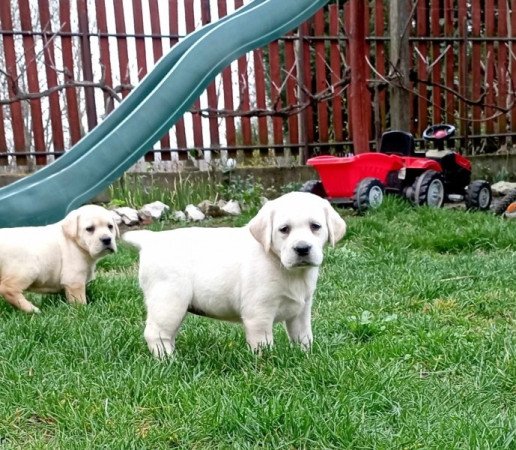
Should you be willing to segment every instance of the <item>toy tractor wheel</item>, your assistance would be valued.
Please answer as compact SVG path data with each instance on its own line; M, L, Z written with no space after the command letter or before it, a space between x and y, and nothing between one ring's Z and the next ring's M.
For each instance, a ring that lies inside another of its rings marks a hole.
M354 200L353 204L354 208L361 212L362 212L368 209L377 209L383 202L384 193L385 189L382 183L376 178L369 177L360 181L358 184L354 194Z
M440 173L433 170L427 170L420 175L415 181L413 188L413 197L415 205L426 205L430 207L440 208L443 205L445 197L445 190L442 176Z
M321 181L317 180L309 180L303 184L299 190L302 192L305 192L312 193L319 196L324 198L328 196L327 195L323 185Z
M464 199L467 209L470 209L484 211L489 209L491 202L492 198L492 194L491 190L490 185L487 181L481 180L476 180L471 183L467 187Z

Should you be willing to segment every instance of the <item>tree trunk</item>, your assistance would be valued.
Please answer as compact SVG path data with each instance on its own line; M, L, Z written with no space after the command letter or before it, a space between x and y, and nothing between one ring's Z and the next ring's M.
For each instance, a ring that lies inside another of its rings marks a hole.
M411 4L410 0L390 0L390 60L392 65L391 72L393 82L390 87L390 104L391 126L391 130L399 130L410 131L410 101L408 89L409 85L409 44L410 8Z

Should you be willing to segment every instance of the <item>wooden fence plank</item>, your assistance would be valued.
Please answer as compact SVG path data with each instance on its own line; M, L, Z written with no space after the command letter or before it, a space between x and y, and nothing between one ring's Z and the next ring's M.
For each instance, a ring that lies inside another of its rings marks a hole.
M62 57L64 66L64 82L74 82L74 56L72 44L71 29L71 9L70 0L60 0L60 21L61 31L66 34L61 36ZM69 131L72 145L79 141L81 137L81 131L82 127L79 116L79 107L76 88L70 87L65 90L66 103Z
M233 111L234 107L233 100L233 87L231 66L227 66L222 72L222 83L223 93L224 109L227 111ZM226 142L229 147L236 147L236 134L235 117L228 115L224 118L226 134ZM217 5L219 18L227 16L227 4L226 0L218 0ZM229 156L235 156L236 149L228 152Z
M311 91L312 80L311 61L311 47L309 37L312 31L311 22L309 21L306 23L301 25L300 28L304 37L300 45L301 47L300 51L303 52L303 61L304 63L301 89ZM304 111L304 121L305 137L304 142L310 143L314 142L314 111L310 101ZM308 101L311 99L307 98L304 100Z
M112 71L111 66L111 58L109 40L106 34L108 33L107 18L105 0L95 0L96 11L97 29L99 33L99 43L100 61L103 71L104 80L107 86L113 87ZM106 115L114 109L114 100L106 91L104 94L104 110Z
M48 89L58 85L58 79L56 71L54 36L53 32L48 0L38 0L41 29L50 33L42 35L43 46L44 50L43 53L45 65L46 80ZM61 108L59 93L54 92L49 95L50 119L52 134L52 139L54 151L59 152L65 149Z
M344 59L344 63L349 69L351 64L350 53L350 37L351 17L351 13L350 2L348 1L344 3L342 25L343 23L343 32L346 39L345 39L343 47ZM346 106L348 114L348 119L346 122L347 126L346 133L350 141L353 135L353 124L350 118L351 114L349 110L350 110L350 96L351 90L349 86L346 90Z
M419 83L418 87L418 99L417 97L418 109L417 115L418 119L417 130L417 135L421 137L428 124L428 102L427 98L428 90L426 83ZM419 79L426 80L428 76L428 44L424 41L419 41L416 45L417 51L414 56L417 62L416 65ZM426 2L418 2L416 11L417 31L417 37L424 37L428 36L428 25L429 21L428 10L428 6Z
M475 101L480 99L481 89L481 73L479 69L481 66L482 44L475 39L472 44L472 54L471 58L472 76L472 99ZM481 21L481 0L472 0L472 37L476 38L480 37ZM480 106L473 106L472 111L472 129L473 135L479 135L481 127L480 119L481 119L482 110ZM479 145L479 140L472 141L475 148Z
M511 130L514 132L516 129L516 103L514 90L516 90L516 0L512 0L510 13L511 17L510 24L511 22L511 32L510 36L512 40L510 44L511 54L510 63L509 68L511 76L511 83L512 97L510 101L513 105L510 117ZM516 136L512 136L512 145L516 147Z
M459 36L461 40L459 44L458 78L459 82L459 92L463 98L467 98L470 94L468 91L468 57L467 28L468 24L467 9L467 0L459 0L458 9L458 24ZM458 110L459 118L459 134L465 137L459 149L462 152L466 152L469 132L468 119L467 121L468 107L464 101L459 101L459 106Z
M314 43L315 49L315 93L316 95L323 92L327 88L326 73L326 57L325 44L324 40L318 39ZM317 129L318 133L317 139L322 142L328 141L328 114L327 103L320 100L317 104L317 119L318 125ZM325 30L325 18L324 11L320 10L314 15L313 21L314 23L314 36L319 37L324 36Z
M155 63L162 57L163 53L162 39L158 37L153 37L161 35L160 12L159 5L157 0L149 0L149 9L151 30L152 36L153 34L152 41L153 59ZM171 160L171 154L169 150L170 146L170 142L169 129L160 140L161 148L168 150L160 152L161 160L168 161L166 160Z
M283 106L281 95L282 87L279 43L276 41L269 44L268 48L269 52L270 80L270 97L271 105L273 110L280 110ZM283 122L282 118L278 116L274 116L272 120L273 128L273 142L277 145L283 144Z
M88 10L88 5L87 0L77 0L77 10L80 38L81 62L84 79L86 81L93 82L92 55L90 45ZM95 89L92 87L85 87L84 89L86 112L88 126L88 130L92 130L97 124L97 113L95 95Z
M143 36L145 32L143 21L142 0L132 0L133 14L133 20L135 36L136 55L137 67L137 75L139 81L147 74L147 56L145 40ZM146 162L150 162L154 161L154 152L149 151L145 154L144 159Z
M495 101L493 88L495 80L495 52L494 43L491 41L487 41L486 46L486 54L485 61L486 67L485 71L486 75L485 80L485 86L487 89L487 93L485 99L487 104L493 105ZM490 37L494 36L495 28L495 13L494 0L486 0L485 5L485 24L486 36ZM487 106L485 109L485 114L486 118L485 123L485 130L489 133L493 133L495 123L492 117L495 113L494 108Z
M178 4L177 0L169 0L169 24L170 42L170 46L172 47L177 44L178 40L179 31L178 10ZM176 123L174 127L176 137L177 145L178 149L186 149L187 147L186 133L184 119L180 118ZM179 159L184 159L187 157L186 152L179 152L178 155Z
M353 122L353 146L355 154L369 152L371 106L370 97L367 87L367 77L365 57L366 53L365 48L365 25L364 21L359 19L364 17L364 3L359 0L351 0L350 5L350 9L351 19L349 31L349 41L351 68L350 105L349 104L351 122Z
M0 166L4 166L8 165L8 158L7 154L9 149L8 149L6 136L4 122L5 119L4 114L4 106L0 104Z
M285 59L286 93L286 101L287 105L295 105L297 102L296 90L297 86L297 64L294 46L294 42L291 38L284 41ZM288 129L289 143L299 143L299 127L297 114L290 114L287 120ZM299 149L291 148L289 152L298 152ZM293 36L291 32L288 36Z
M26 73L28 90L31 94L40 92L38 69L36 57L34 37L29 34L24 34L22 39L24 54L25 69ZM35 152L40 153L46 151L42 114L41 100L37 98L29 101L30 114L32 126L33 145ZM19 6L21 29L30 33L33 29L31 16L31 12L28 0L19 0ZM45 155L37 155L35 161L37 165L45 165L47 159ZM31 148L30 143L27 141L27 149Z
M237 60L238 74L239 98L240 98L239 109L244 112L248 112L250 108L249 87L247 56L246 54ZM245 145L252 145L252 131L250 118L245 116L241 118L241 123L242 143ZM243 0L235 0L235 8L241 8L243 5Z
M267 106L266 99L266 93L263 50L261 48L254 50L253 55L254 70L255 76L254 78L256 94L256 108L260 110L266 110ZM267 117L263 116L258 116L258 142L264 147L261 151L262 154L268 154L268 150L266 147L268 143L268 130Z
M456 90L454 86L455 70L455 54L454 43L450 43L451 47L447 52L445 58L445 83L448 89L446 93L446 122L453 124L455 121L455 115L454 113L456 109L455 103L456 101L456 97L451 90ZM454 24L454 0L445 0L444 17L444 35L447 37L453 37L456 31Z
M149 8L150 22L152 37L152 42L153 58L155 63L162 57L163 53L162 39L159 36L162 34L160 21L160 10L158 0L149 0Z
M341 64L340 40L332 40L330 43L330 68L331 72L330 81L331 85L334 86L334 93L331 104L332 106L332 119L333 137L334 141L342 141L343 137L343 105L341 92L341 88L335 87L340 80L342 71ZM331 36L338 36L341 31L339 24L339 4L332 4L329 8L329 32Z
M434 85L432 88L432 119L434 124L442 123L442 113L441 109L442 105L441 92L441 88L435 84L441 84L442 80L441 75L441 58L443 49L438 41L434 41L432 45L432 74L431 79ZM441 36L440 15L441 9L439 0L431 0L431 11L430 15L431 21L431 32L432 36Z
M198 151L204 147L203 131L202 126L202 117L198 114L192 114L193 128L193 137L195 150ZM193 1L187 0L184 3L186 30L188 34L195 30L195 18L194 14ZM200 109L200 101L196 100L193 105L193 109L198 110ZM198 152L197 155L199 157L201 156Z
M215 148L220 147L218 120L217 116L213 113L208 119L210 139L210 147ZM209 109L217 110L218 106L217 89L216 90L215 80L208 85L206 90L208 106ZM210 0L202 0L201 7L201 16L203 25L211 23L211 19Z
M17 93L18 78L17 61L14 38L13 35L3 34L3 42L5 61L6 65L4 69L6 73L8 87L7 91L9 98L14 98ZM24 121L22 108L20 102L14 102L9 105L10 111L14 145L14 152L26 152ZM11 0L0 1L0 23L3 29L9 30L13 28L11 9ZM26 165L28 161L26 156L19 155L15 160L18 165Z
M509 94L510 87L508 84L509 65L508 56L508 51L507 46L503 43L498 44L498 60L496 66L496 73L498 81L498 91L496 99L496 105L502 108L507 108L507 98ZM498 0L498 7L497 34L501 36L508 36L508 28L507 23L508 15L507 0ZM497 128L499 133L507 133L507 116L505 113L501 113L498 118ZM499 146L506 145L507 141L506 138L499 138Z
M124 86L129 86L131 83L128 61L128 46L126 32L125 17L124 13L123 0L113 0L114 11L115 15L115 27L117 35L117 48L119 61L120 83ZM121 91L122 97L127 96L130 90L122 87Z
M133 18L135 37L136 54L137 66L137 76L140 81L147 73L147 65L146 61L147 59L145 42L145 38L143 37L144 31L143 18L142 5L141 0L132 0L133 12Z
M378 91L377 95L377 99L375 103L375 107L378 108L377 117L375 120L375 135L377 142L377 149L379 146L379 140L382 133L387 129L386 116L387 107L386 104L386 87L377 87ZM375 17L374 34L379 37L383 38L385 34L385 19L384 0L375 0L374 8L375 10ZM380 39L376 41L375 50L376 63L375 68L381 77L385 77L386 71L386 53L384 39Z

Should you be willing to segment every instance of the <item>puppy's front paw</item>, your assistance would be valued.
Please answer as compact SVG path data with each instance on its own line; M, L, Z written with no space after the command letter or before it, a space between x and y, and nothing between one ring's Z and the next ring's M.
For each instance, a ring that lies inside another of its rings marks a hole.
M28 314L39 314L41 313L40 309L31 303L27 301L17 305L19 309Z
M26 312L30 314L40 314L41 312L41 310L37 307L33 305L32 306L31 310L25 311Z
M174 348L170 342L165 342L161 341L156 343L148 343L149 349L155 358L162 359L172 357L174 352Z

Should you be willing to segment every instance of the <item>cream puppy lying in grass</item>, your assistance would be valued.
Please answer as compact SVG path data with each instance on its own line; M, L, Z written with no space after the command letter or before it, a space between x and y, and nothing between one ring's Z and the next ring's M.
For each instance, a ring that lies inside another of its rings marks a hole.
M36 313L40 310L24 297L23 291L50 293L64 290L68 301L72 303L86 304L86 283L93 277L96 261L108 253L117 251L115 239L118 235L118 229L111 212L99 206L87 205L69 213L62 221L47 226L10 228L0 229L0 295L12 305L28 313Z
M124 234L122 239L140 249L139 282L144 293L147 315L144 336L151 352L158 357L169 355L174 351L176 334L187 312L219 319L243 323L247 341L253 351L273 343L273 323L284 322L290 339L308 349L312 341L311 318L312 299L316 286L320 265L323 260L323 246L328 241L333 245L344 236L346 229L345 223L328 201L309 193L293 192L266 203L246 227L238 228L186 228L161 232L131 231Z

